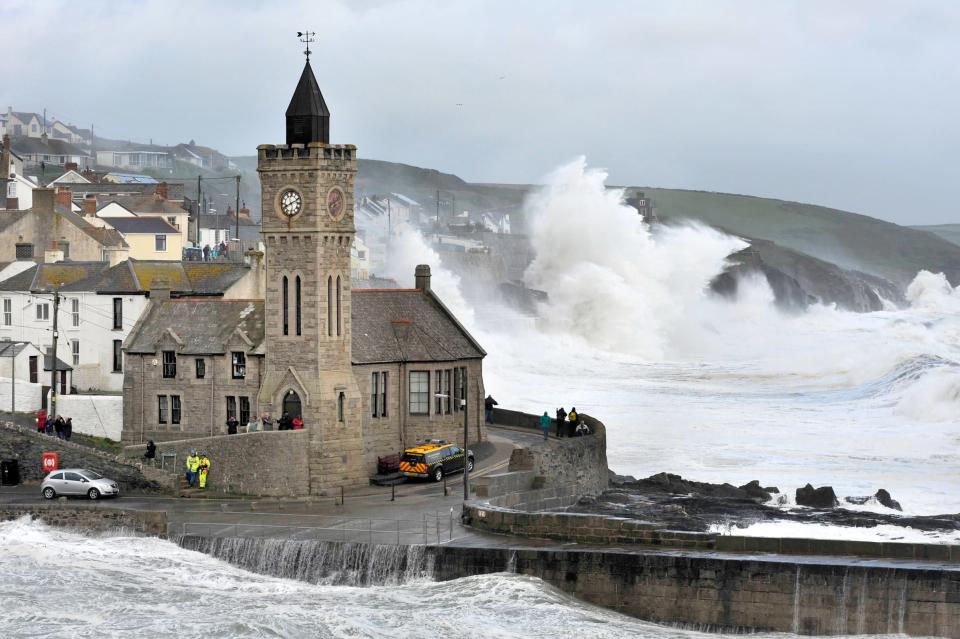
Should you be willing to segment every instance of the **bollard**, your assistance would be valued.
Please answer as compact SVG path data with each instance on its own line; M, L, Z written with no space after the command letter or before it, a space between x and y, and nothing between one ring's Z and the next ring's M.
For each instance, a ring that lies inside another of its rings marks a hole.
M453 508L451 507L449 511L449 535L448 540L452 541L453 516Z
M447 475L445 474L444 473L442 477L443 481L443 493L445 497L448 495L447 482Z
M339 505L343 506L344 504L344 489L342 485L340 487L340 501Z
M395 501L395 484L391 484L391 502Z

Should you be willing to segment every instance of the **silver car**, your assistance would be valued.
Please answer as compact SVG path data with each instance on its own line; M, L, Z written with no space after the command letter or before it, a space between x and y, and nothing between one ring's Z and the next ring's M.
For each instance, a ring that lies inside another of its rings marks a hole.
M119 488L117 483L92 471L84 469L62 469L50 472L41 484L41 493L44 498L51 499L60 496L80 496L85 495L92 500L98 499L102 496L119 496Z

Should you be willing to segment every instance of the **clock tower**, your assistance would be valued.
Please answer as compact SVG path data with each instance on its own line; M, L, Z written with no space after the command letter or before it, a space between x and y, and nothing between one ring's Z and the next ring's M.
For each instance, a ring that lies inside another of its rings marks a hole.
M266 248L265 339L265 373L259 396L260 407L278 421L284 413L301 416L310 438L309 464L310 492L317 495L337 486L366 483L363 464L362 400L351 366L351 249L354 239L354 186L357 169L356 147L329 143L329 112L308 59L286 112L286 145L258 145L258 169L262 190L262 235Z

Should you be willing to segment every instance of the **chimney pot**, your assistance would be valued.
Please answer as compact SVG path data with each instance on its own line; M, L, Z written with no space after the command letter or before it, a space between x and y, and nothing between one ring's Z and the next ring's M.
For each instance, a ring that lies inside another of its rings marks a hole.
M415 273L415 287L425 293L429 292L431 289L431 270L429 265L423 264L416 266Z
M67 162L64 167L65 171L65 172L73 170L73 171L77 171L78 169L78 164L75 162Z
M168 184L165 182L161 182L155 186L155 194L161 199L165 200L169 199L169 193Z

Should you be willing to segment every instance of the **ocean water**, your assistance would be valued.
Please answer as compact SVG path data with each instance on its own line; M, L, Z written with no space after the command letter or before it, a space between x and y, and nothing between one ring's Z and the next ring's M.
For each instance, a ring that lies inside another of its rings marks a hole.
M24 638L116 638L149 637L154 639L295 637L302 638L374 637L456 637L511 638L548 637L694 639L708 635L647 623L580 602L533 578L501 573L437 583L425 580L366 587L324 585L271 577L245 571L213 558L155 538L115 536L87 536L54 528L25 518L0 525L0 636Z
M707 294L708 283L723 267L728 255L746 245L742 240L696 224L648 228L615 190L605 189L605 172L588 168L582 157L547 176L545 187L526 202L530 241L537 256L525 275L527 284L550 294L535 320L508 309L469 281L434 266L434 287L485 347L484 382L500 405L537 414L575 407L602 420L608 428L608 460L614 471L639 477L665 471L696 480L742 484L754 479L789 494L805 484L833 486L839 496L867 496L885 487L909 514L960 513L960 296L940 274L920 272L908 290L909 308L858 314L818 305L796 316L776 310L771 290L762 277L743 280L736 300L719 300ZM440 259L416 233L401 233L391 244L392 275L405 284L417 263L439 264Z

